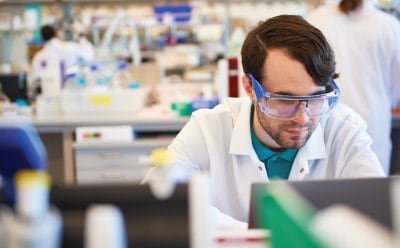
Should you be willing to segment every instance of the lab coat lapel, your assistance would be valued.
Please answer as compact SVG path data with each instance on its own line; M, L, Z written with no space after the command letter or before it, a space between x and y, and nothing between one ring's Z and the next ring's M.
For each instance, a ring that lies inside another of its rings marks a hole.
M320 123L316 128L305 145L299 151L295 159L289 176L289 180L302 180L310 171L310 167L314 160L327 158L326 148L322 128Z
M242 104L241 108L236 119L234 119L234 123L229 151L229 153L235 155L239 155L256 156L252 143L251 139L250 130L250 121L251 105L250 101L247 103Z

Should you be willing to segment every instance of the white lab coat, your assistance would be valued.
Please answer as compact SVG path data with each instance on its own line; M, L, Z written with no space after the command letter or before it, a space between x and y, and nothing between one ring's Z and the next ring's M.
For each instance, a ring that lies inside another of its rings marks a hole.
M32 78L39 79L43 62L49 59L56 59L61 60L65 69L67 74L73 67L77 66L79 59L83 56L80 48L77 43L63 41L57 38L54 38L44 44L43 48L39 51L35 55L32 61Z
M31 70L28 76L29 90L31 91L36 88L43 73L43 63L60 63L60 65L63 69L62 74L65 75L72 73L77 72L78 68L78 64L79 60L88 61L93 58L87 58L86 54L78 44L74 42L63 41L57 38L53 38L44 44L43 48L39 51L35 55L32 61ZM30 96L34 93L30 92Z
M328 40L334 51L337 64L337 71L340 75L337 82L342 92L341 101L357 111L366 121L368 125L368 131L374 141L372 147L382 164L386 174L390 173L391 140L390 136L391 130L391 108L400 105L400 22L392 16L377 9L367 0L360 9L348 15L343 14L336 6L318 8L309 14L307 20L321 30Z
M200 110L193 113L191 118L169 147L175 153L177 165L185 166L189 172L195 171L202 171L209 174L211 187L212 205L224 214L242 222L248 222L248 210L250 202L250 187L253 182L268 181L267 173L263 163L259 161L252 145L250 127L251 101L246 98L231 99L211 110ZM304 147L300 149L296 157L289 176L289 180L327 179L363 177L378 177L384 175L378 159L370 147L372 138L366 133L366 124L359 115L344 105L339 105L331 114L322 118L316 129Z

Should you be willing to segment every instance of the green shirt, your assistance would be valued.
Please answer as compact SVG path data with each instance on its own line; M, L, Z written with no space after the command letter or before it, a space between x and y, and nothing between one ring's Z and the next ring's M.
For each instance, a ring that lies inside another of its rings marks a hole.
M259 159L259 160L263 162L266 168L268 176L270 180L279 179L288 179L293 162L297 154L298 149L293 148L287 149L281 152L277 152L273 151L262 144L255 134L253 126L253 122L254 106L252 106L250 125L252 142L253 147Z

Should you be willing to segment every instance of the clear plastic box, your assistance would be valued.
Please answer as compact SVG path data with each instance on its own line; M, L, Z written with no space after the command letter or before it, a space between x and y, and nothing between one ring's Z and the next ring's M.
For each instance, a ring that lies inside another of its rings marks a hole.
M71 115L88 114L92 115L113 114L133 114L139 112L144 106L148 92L147 88L141 87L143 88L131 89L110 89L104 90L86 89L78 91L74 90L63 90L61 94L61 104L63 115Z

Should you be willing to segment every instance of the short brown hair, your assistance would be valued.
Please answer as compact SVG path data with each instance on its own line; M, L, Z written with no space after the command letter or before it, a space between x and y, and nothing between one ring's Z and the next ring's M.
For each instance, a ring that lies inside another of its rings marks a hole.
M48 25L44 25L43 27L42 25L41 31L41 35L44 42L46 42L55 37L56 35L56 31L52 26Z
M276 48L285 50L290 57L302 63L317 85L325 85L333 78L338 77L335 72L336 66L333 50L328 43L322 32L310 24L301 17L294 15L280 15L261 22L252 30L248 34L243 44L241 52L243 69L245 73L251 73L257 80L262 81L262 71L263 65L268 54L268 50Z

